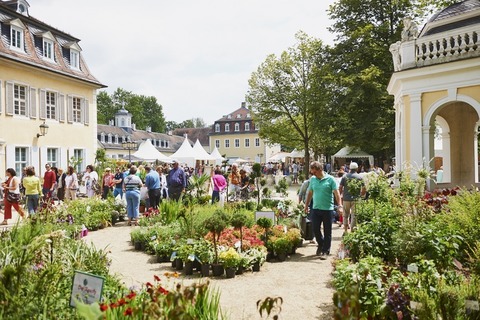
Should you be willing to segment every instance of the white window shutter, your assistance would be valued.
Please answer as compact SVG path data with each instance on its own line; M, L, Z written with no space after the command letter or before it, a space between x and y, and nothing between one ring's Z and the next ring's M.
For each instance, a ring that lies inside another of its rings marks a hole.
M6 168L14 168L15 166L15 146L11 144L7 144L5 148L6 156Z
M2 93L2 82L0 79L0 114L2 114L2 107L3 103L2 103L3 101L1 93Z
M37 105L36 100L37 102L36 95L36 88L30 87L29 86L29 90L30 94L28 99L29 101L28 106L26 112L26 116L28 116L31 118L36 118L37 116Z
M83 111L85 116L84 117L84 122L87 126L89 123L89 101L86 99L84 99L84 106Z
M13 103L14 85L12 82L7 82L6 85L6 114L9 115L13 115L14 109Z
M59 121L64 122L65 122L65 95L61 93L59 93L58 96L58 111Z
M45 120L46 118L46 90L42 89L40 91L40 98L39 111L40 109L39 115L41 120Z
M67 95L67 122L69 123L73 123L73 97L71 95Z

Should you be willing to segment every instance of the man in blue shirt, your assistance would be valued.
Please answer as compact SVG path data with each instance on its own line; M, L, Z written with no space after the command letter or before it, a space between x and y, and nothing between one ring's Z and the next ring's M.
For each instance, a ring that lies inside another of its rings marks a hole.
M147 187L149 199L150 207L157 209L159 204L161 200L160 183L160 179L159 174L155 170L151 170L151 167L147 165L145 168L146 174L147 172L145 179L145 186Z
M182 193L186 187L186 176L184 171L179 165L178 160L173 160L173 167L168 174L167 179L167 183L168 191L170 199L177 201L179 200Z
M317 161L313 161L310 165L310 171L313 176L310 179L310 183L307 192L307 197L305 201L305 212L309 213L309 205L311 200L313 199L313 207L311 210L311 217L313 230L318 246L316 254L320 256L320 259L325 260L330 253L332 234L332 219L334 207L334 195L338 205L339 212L343 212L342 202L336 181L332 176L323 171L323 167L321 163ZM322 235L321 228L323 222L323 227L324 235Z

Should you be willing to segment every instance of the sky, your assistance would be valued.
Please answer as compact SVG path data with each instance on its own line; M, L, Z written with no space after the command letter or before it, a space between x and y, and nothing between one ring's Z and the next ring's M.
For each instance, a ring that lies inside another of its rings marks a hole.
M326 44L333 44L334 35L326 29L333 23L328 19L327 9L335 0L244 0L240 1L224 0L80 0L29 0L29 14L39 20L44 22L81 40L79 44L90 71L103 84L109 87L105 89L111 95L118 87L138 95L154 96L162 107L166 120L178 122L194 118L202 118L208 126L216 120L240 107L248 90L248 80L270 53L278 55L295 45L295 34L299 31L305 31L309 36L321 39Z

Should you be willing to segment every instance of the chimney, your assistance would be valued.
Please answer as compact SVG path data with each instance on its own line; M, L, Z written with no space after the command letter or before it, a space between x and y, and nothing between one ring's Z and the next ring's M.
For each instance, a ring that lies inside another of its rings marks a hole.
M241 104L241 108L246 108L246 102L242 102Z
M146 129L146 131L150 133L151 131L151 126L147 126Z
M132 126L131 126L133 130L136 130L136 124L134 123L132 123Z

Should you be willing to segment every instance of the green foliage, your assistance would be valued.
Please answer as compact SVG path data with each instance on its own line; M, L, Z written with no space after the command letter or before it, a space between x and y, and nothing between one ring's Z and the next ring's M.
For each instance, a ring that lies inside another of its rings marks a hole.
M256 223L258 225L266 230L267 230L272 227L273 224L271 219L264 217L262 217L258 219Z
M261 317L263 318L263 313L265 312L268 318L273 311L276 314L271 317L275 320L278 319L278 316L282 310L281 307L283 303L283 299L280 297L268 297L263 300L258 300L257 303L257 308L259 312Z
M295 244L286 237L280 237L282 238L277 238L273 243L273 250L275 254L283 254L290 253L294 245Z
M247 221L248 221L248 217L245 212L243 212L239 211L234 213L230 221L231 225L235 228L239 229L246 225Z

